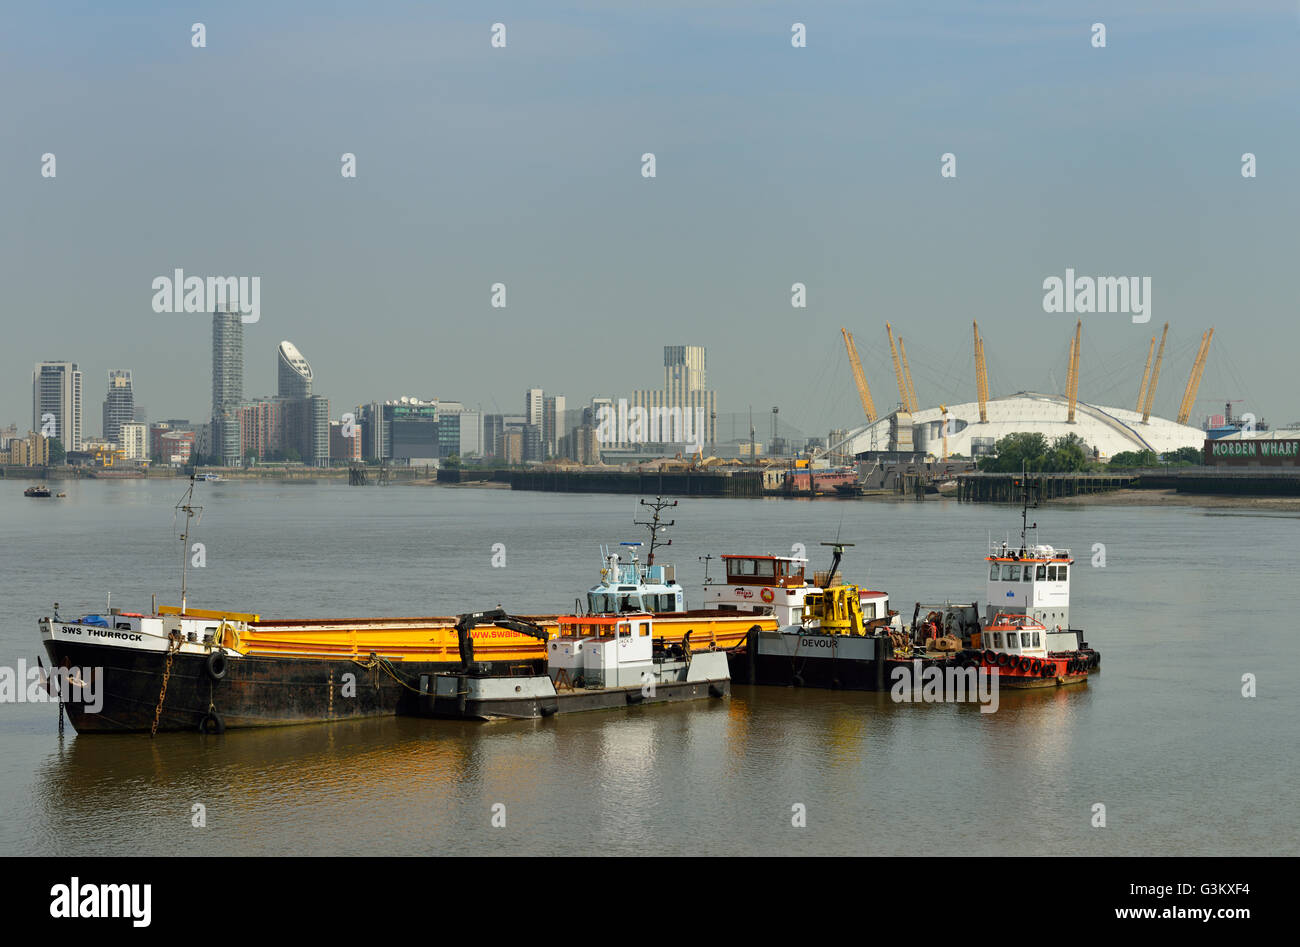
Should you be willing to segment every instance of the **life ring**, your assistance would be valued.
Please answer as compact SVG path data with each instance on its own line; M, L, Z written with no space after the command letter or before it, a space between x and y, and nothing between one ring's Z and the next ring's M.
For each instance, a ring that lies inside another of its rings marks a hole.
M984 651L982 656L985 663L990 664L990 665L996 662L997 654L990 649Z
M1050 678L1056 676L1056 668L1055 663L1045 663L1040 673L1043 678Z
M206 663L206 670L209 676L215 681L219 681L225 677L228 669L228 659L224 650L216 649L209 653Z
M1009 662L1009 656L1004 653L999 653L996 660L999 667L1006 667Z
M761 599L765 602L770 603L774 600L774 593L771 588L763 588L760 594Z
M1037 658L1031 660L1030 667L1030 672L1033 674L1039 674L1041 671L1042 664Z
M224 734L225 726L224 720L220 713L213 708L208 710L200 723L199 728L202 733L216 735Z

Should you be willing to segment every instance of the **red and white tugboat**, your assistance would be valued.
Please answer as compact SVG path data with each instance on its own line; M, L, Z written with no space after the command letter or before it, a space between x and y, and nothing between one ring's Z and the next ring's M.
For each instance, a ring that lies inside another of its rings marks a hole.
M1085 642L1082 629L1071 628L1069 618L1070 580L1074 562L1069 550L1026 541L1029 530L1037 530L1037 524L1028 524L1029 486L1022 478L1022 528L1019 549L1006 542L993 546L986 558L989 567L987 615L978 640L969 643L980 652L972 656L979 666L999 669L1000 686L1039 687L1079 683L1100 667L1100 654Z
M1086 682L1089 673L1100 661L1096 652L1050 652L1047 645L1048 629L1039 620L1023 614L1000 614L983 629L982 640L986 647L979 657L977 666L998 672L1000 687L1027 688L1050 687Z

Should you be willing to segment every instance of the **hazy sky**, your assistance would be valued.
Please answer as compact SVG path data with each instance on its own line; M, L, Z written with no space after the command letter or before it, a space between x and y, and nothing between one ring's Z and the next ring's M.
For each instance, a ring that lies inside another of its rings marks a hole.
M720 413L781 405L782 419L812 433L862 420L838 329L854 330L878 406L898 400L883 322L905 337L920 403L974 399L971 319L981 320L993 394L1062 389L1073 315L1043 312L1043 279L1065 273L1152 277L1153 321L1135 326L1126 314L1085 315L1080 398L1132 407L1150 335L1172 322L1155 410L1174 414L1202 331L1218 328L1194 418L1235 397L1276 424L1300 418L1296 384L1300 9L1295 2L741 2L249 3L226 0L174 9L143 3L7 4L0 33L0 265L6 297L0 348L0 423L30 424L32 364L41 359L75 359L85 373L85 433L98 433L107 370L128 367L151 417L207 418L210 401L209 316L153 313L151 280L181 267L189 274L261 276L261 321L246 328L246 395L274 393L276 344L290 338L310 361L335 417L356 402L414 394L521 412L525 388L538 385L577 402L661 384L664 344L705 344ZM507 284L508 308L490 308L490 285ZM808 308L790 307L793 282L808 285ZM492 22L506 24L507 48L489 46ZM807 49L790 46L792 23L807 24ZM940 177L942 153L956 154L957 178ZM340 176L342 153L357 155L357 178ZM207 48L191 47L191 23L205 23ZM1242 153L1257 155L1258 177L1242 178ZM641 177L642 153L655 153L657 177ZM1107 48L1092 47L1092 23L1105 23ZM45 152L56 154L57 177L40 176Z

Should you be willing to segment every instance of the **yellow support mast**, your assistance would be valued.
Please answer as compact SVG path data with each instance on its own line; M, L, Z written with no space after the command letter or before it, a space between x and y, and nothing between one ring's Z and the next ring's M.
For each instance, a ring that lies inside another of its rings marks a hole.
M1137 400L1135 411L1139 413L1143 410L1143 403L1151 369L1152 359L1154 353L1156 338L1153 336L1150 341L1149 347Z
M1156 391L1169 324L1167 321L1164 325L1146 396L1146 400L1143 406L1143 414L1142 423L1148 423Z
M846 350L854 378L855 383L868 423L874 423L877 419L876 411L861 364L852 334L842 327L842 333Z
M916 396L909 365L907 359L903 338L900 336L898 340L900 358L907 387L908 394L910 401L910 410L914 413L919 410L919 403Z
M945 462L948 460L948 410L944 404L940 404L940 408L943 426L942 455L941 460Z
M1071 344L1067 384L1068 414L1067 423L1074 423L1075 419L1077 399L1081 336L1081 320L1077 320L1076 325L1076 332Z
M974 341L974 348L976 367L977 399L979 404L980 423L987 423L988 382L982 338L978 330L978 323L973 321Z
M888 321L886 326L897 383L900 394L900 404L903 411L911 411L908 389L901 366L898 352L892 332L892 327Z
M1189 418L1199 388L1214 330L1213 327L1203 335L1200 347L1192 368L1177 419L1178 423L1185 424Z

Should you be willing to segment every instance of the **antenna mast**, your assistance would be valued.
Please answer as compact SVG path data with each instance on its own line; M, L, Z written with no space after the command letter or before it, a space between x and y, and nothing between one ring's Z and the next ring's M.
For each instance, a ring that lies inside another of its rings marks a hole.
M190 520L196 516L201 520L202 506L196 507L192 505L192 496L195 482L192 475L190 486L176 506L174 510L184 512L186 516L185 526L179 538L182 546L181 615L185 614L187 607L187 570L189 558L188 540L190 533Z
M651 567L654 563L655 548L661 545L666 546L672 543L671 539L660 542L657 537L660 531L676 524L674 519L665 523L661 523L661 513L664 509L675 508L679 502L675 500L669 502L657 496L655 501L651 502L644 499L639 500L641 505L649 507L652 511L652 519L648 521L638 521L634 520L634 524L647 527L650 532L650 542L646 565Z

